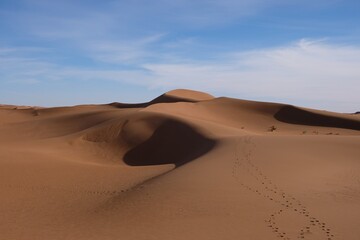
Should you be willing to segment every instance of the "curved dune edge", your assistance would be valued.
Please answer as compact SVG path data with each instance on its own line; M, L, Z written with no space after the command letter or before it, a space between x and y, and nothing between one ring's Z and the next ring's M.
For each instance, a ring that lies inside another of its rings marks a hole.
M303 108L284 104L249 101L223 97L217 98L204 93L182 89L168 92L146 103L130 104L85 105L70 107L44 108L17 108L13 106L0 107L0 210L1 214L0 235L5 239L105 239L146 240L150 238L159 239L269 239L342 239L357 240L360 233L358 226L360 203L359 192L360 119L356 115L335 113Z
M176 98L181 99L192 101L202 101L214 99L214 96L211 95L206 93L192 90L184 89L177 89L175 90L169 91L164 94L164 96L172 97Z
M106 151L112 151L118 154L119 159L123 158L124 162L130 166L143 166L167 164L172 164L176 166L180 166L205 154L211 150L216 145L216 140L206 135L197 127L175 118L161 114L153 113L138 113L128 117L107 121L79 133L83 141L100 145L101 148L108 144ZM123 149L119 153L119 147Z
M129 165L134 166L159 165L160 164L174 164L178 167L203 155L210 151L215 145L216 141L209 138L196 131L196 129L192 128L188 125L172 119L166 119L160 123L152 134L150 138L142 142L131 149L124 155L124 162Z
M341 118L343 117L321 114L302 109L292 106L285 106L279 110L274 116L277 120L282 122L294 124L314 126L328 127L349 129L356 130L360 130L360 126L359 121L353 119Z
M154 104L163 103L189 102L196 102L210 100L215 98L212 95L205 93L197 91L190 90L184 89L176 89L178 90L173 90L165 93L150 101L151 102L141 103L129 104L125 103L121 103L115 102L109 105L114 106L120 108L141 108L150 106Z

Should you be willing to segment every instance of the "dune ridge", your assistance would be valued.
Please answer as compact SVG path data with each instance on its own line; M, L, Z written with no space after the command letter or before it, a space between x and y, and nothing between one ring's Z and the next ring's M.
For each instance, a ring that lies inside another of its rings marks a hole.
M6 239L324 239L357 239L360 235L357 225L360 220L360 160L360 119L354 114L344 114L303 108L285 104L258 102L222 97L216 98L206 93L183 89L168 92L148 102L136 104L117 103L53 108L0 106L0 190L2 198L0 202L0 235Z
M192 90L179 89L177 90L173 90L163 94L154 99L149 102L143 103L138 103L132 104L115 102L110 104L109 105L121 108L142 108L147 107L154 104L163 103L189 102L195 102L209 100L213 99L214 97L209 94Z

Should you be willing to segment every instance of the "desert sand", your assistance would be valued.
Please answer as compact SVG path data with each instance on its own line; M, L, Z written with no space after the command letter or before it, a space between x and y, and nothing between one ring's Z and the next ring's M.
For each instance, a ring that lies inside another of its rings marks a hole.
M208 94L189 90L173 90L147 103L135 104L111 103L112 104L48 108L0 105L0 239L33 240L65 239L88 240L142 240L229 239L258 240L287 239L360 240L360 115L329 112L282 104L240 100L223 97L215 98Z

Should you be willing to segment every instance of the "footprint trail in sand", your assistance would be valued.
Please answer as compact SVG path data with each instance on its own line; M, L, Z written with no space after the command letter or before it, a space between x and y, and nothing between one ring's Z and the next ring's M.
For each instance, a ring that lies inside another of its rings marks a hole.
M256 144L250 136L241 138L237 141L235 155L235 160L232 172L233 177L239 182L242 187L256 194L265 199L274 203L276 210L266 219L264 221L267 225L278 238L289 240L294 239L320 239L333 240L335 237L330 228L326 223L315 217L309 211L306 206L293 196L283 190L273 182L270 178L266 176L256 164L252 161L253 153L256 149ZM282 220L286 223L287 219L293 219L292 223L297 225L288 230L286 226L282 226ZM300 229L295 232L293 229ZM286 220L281 218L286 216Z

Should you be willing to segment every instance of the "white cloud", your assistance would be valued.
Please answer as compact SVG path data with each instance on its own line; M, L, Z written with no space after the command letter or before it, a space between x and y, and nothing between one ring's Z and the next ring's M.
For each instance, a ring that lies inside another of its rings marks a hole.
M314 41L303 39L296 43L282 47L243 52L225 55L212 62L195 62L183 64L148 64L144 66L153 76L155 86L179 87L197 88L212 92L218 92L240 97L244 96L253 98L278 99L291 100L295 103L308 102L313 101L309 106L321 108L321 104L327 101L333 103L335 110L342 110L335 106L337 102L349 102L353 103L346 110L355 109L360 101L359 91L360 87L360 47L350 46L332 45L322 41Z
M5 49L0 51L0 82L8 81L34 83L40 84L45 81L96 81L101 89L101 81L117 81L143 88L166 90L174 88L185 88L196 89L222 95L228 95L239 98L259 99L269 101L281 101L310 107L341 111L358 111L360 100L360 47L331 44L324 41L315 41L303 39L295 43L280 47L233 53L222 54L207 61L197 61L193 60L158 58L156 62L133 62L134 69L121 70L114 69L70 67L42 61L38 59L26 57L13 56L14 50ZM157 54L153 50L150 54Z
M155 51L149 51L149 47L155 43L161 40L166 34L156 34L148 36L131 41L130 40L124 41L111 41L113 42L106 41L94 42L86 44L83 47L87 55L91 58L98 61L115 64L120 64L138 63L145 60L145 59L154 55Z

